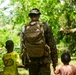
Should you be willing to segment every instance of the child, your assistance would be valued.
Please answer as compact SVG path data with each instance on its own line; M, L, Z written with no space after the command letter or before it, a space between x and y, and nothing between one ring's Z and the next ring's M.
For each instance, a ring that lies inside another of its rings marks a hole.
M14 44L12 40L8 40L7 39L5 48L7 49L7 53L3 55L3 59L4 65L5 66L4 69L4 74L2 75L18 75L18 71L17 67L23 67L25 66L21 65L20 59L18 53L17 53L13 51L14 47Z
M69 63L71 60L69 53L63 53L61 56L61 60L63 64L64 65L62 65L55 70L55 74L66 75L76 75L76 67L73 65L69 65Z

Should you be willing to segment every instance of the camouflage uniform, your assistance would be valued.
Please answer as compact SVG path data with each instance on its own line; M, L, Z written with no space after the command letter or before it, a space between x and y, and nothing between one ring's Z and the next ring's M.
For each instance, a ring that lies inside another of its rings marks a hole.
M26 66L28 62L29 64L28 69L29 67L29 75L50 75L51 71L50 73L51 69L50 71L50 62L51 60L54 68L55 68L58 61L58 56L57 52L56 45L53 35L52 30L52 28L48 26L45 22L43 22L44 26L44 30L45 40L47 44L50 48L51 52L48 57L47 55L46 57L44 56L42 57L32 58L28 56L27 57L26 51L26 47L25 49L24 45L26 42L25 43L24 32L24 28L22 29L21 36L21 53L25 52L24 53L22 58L23 62L25 58L26 59L25 62L22 63L26 65L24 66ZM29 63L30 62L28 61L30 58L31 62ZM37 21L39 21L38 19ZM36 22L36 21L35 20L35 22ZM24 58L23 59L23 57L24 57Z

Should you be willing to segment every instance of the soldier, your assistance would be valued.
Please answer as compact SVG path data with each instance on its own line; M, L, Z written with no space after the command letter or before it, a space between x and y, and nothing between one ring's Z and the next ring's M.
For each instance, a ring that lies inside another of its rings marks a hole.
M25 64L25 68L26 67L28 66L29 70L29 75L49 75L51 74L50 65L52 59L52 65L55 71L55 68L58 62L58 57L56 45L53 35L52 30L52 28L48 26L45 22L40 22L39 19L41 14L39 10L40 9L34 8L30 10L29 16L31 20L29 23L25 24L26 25L22 28L21 37L21 52L23 64ZM35 29L38 27L40 29ZM41 26L43 28L40 28ZM48 51L43 51L46 50ZM42 39L43 37L43 41ZM36 25L37 24L39 25ZM40 24L40 27L39 26ZM42 32L44 33L41 33ZM38 53L39 52L41 53Z

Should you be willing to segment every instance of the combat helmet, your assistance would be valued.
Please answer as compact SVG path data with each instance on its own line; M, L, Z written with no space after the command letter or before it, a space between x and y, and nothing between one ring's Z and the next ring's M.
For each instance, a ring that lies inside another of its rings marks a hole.
M41 14L39 10L40 9L34 8L30 10L29 16L34 14L39 15Z

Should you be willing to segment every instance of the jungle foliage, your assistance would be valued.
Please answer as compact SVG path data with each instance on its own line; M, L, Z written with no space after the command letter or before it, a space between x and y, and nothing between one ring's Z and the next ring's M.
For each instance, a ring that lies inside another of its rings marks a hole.
M10 39L14 40L16 47L18 47L20 42L20 37L18 35L21 30L22 26L27 22L29 21L27 20L30 20L28 16L29 10L33 8L39 8L42 14L40 20L43 21L47 22L50 25L48 26L52 26L53 31L55 39L57 44L58 50L62 50L63 52L64 48L66 51L66 49L70 51L71 53L76 52L76 30L74 31L72 32L74 33L69 32L69 30L75 28L76 28L76 1L74 0L33 0L35 1L31 0L8 0L10 1L8 5L9 6L5 6L2 8L0 8L0 47L3 47L6 40L9 39ZM0 2L0 6L3 2L4 3L5 0L1 0ZM8 14L7 16L5 13L5 12ZM68 32L66 32L67 30Z

